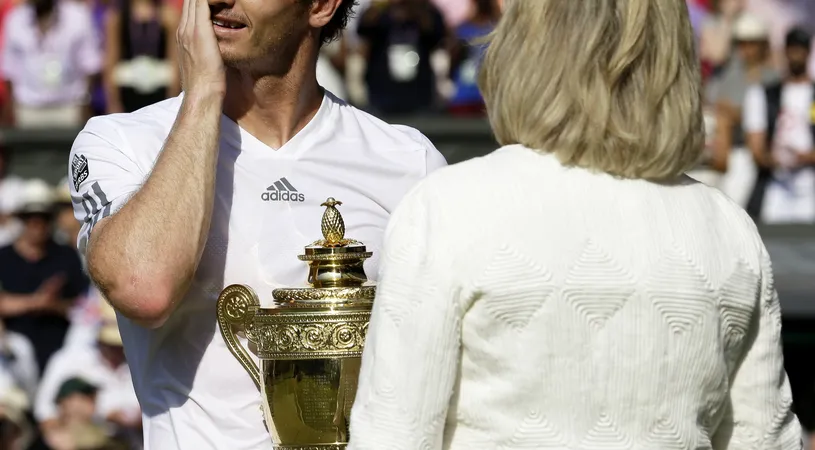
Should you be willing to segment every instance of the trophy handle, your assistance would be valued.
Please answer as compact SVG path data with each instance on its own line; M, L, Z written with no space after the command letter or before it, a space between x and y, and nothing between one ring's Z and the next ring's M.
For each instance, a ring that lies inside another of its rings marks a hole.
M250 341L255 341L253 320L260 306L258 296L250 287L243 285L230 285L223 290L217 301L217 315L222 335L230 351L249 374L258 388L262 387L259 367L252 358L248 350L242 346L236 333L242 329Z

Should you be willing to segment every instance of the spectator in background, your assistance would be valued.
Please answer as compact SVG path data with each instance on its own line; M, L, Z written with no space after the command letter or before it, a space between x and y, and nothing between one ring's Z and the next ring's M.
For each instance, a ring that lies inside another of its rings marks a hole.
M100 48L104 51L107 42L106 35L105 25L107 14L111 7L112 0L73 0L76 1L87 1L88 5L91 10L95 29L100 41ZM101 72L92 80L90 102L91 100L91 116L104 115L107 111L107 105L103 75L104 67Z
M769 28L761 18L746 11L739 16L733 26L733 37L735 53L720 75L713 81L709 100L714 106L716 121L716 132L711 154L711 166L723 175L718 185L721 190L742 207L746 207L755 183L757 170L751 153L747 147L745 134L742 124L742 112L745 96L749 87L775 82L780 79L780 74L771 67L769 43Z
M445 20L445 22L449 28L454 29L466 21L473 15L473 6L471 0L432 0L433 4L438 8Z
M755 14L765 19L769 25L771 31L770 40L773 53L773 65L780 70L785 70L787 62L785 55L785 38L788 31L800 24L807 25L804 29L812 33L812 24L815 17L815 1L809 0L747 0L749 10ZM810 64L814 63L811 56ZM815 72L809 74L815 76Z
M78 376L64 381L59 387L54 399L58 406L57 415L53 425L45 434L45 438L52 450L129 450L128 447L111 439L105 429L95 421L98 387Z
M29 339L20 334L6 330L4 324L0 320L0 377L8 377L17 386L23 390L29 399L33 399L37 390L39 379L39 373L34 349Z
M57 244L52 238L53 206L53 191L47 184L39 180L26 182L22 197L23 206L17 211L17 216L23 223L23 232L13 244L0 249L0 318L4 318L8 329L26 336L33 344L36 354L38 368L41 372L49 359L62 345L69 326L68 313L76 298L87 290L89 282L82 269L82 265L75 249Z
M815 153L812 148L815 143L815 126L813 122L815 111L815 88L807 70L812 38L810 34L799 28L795 28L786 36L786 52L788 67L786 77L782 82L750 88L745 99L744 110L744 128L747 133L747 142L760 169L755 189L748 205L748 212L766 224L789 223L815 223Z
M25 391L18 386L11 377L7 376L0 371L0 450L29 450L35 436L32 425L27 417L26 412L30 404L30 397L26 395Z
M429 0L393 0L389 2L374 2L363 14L360 20L358 31L359 38L364 41L364 54L368 62L365 79L368 87L369 104L375 114L408 114L432 111L437 96L435 75L431 66L430 55L443 45L446 34L446 27L440 12Z
M94 419L100 423L107 423L115 434L132 441L137 445L141 445L141 412L125 357L113 309L106 302L103 311L103 323L97 330L97 340L93 347L67 347L54 354L43 375L41 385L36 397L34 414L45 436L60 426L58 405L55 399L62 384L73 378L84 379L96 387L98 391L95 398Z
M70 1L48 0L31 0L17 6L9 13L3 30L4 34L1 63L3 78L8 84L12 100L4 111L7 123L13 122L17 127L79 127L86 120L89 110L89 90L91 80L101 69L101 55L98 38L92 23L91 13L86 4Z
M477 83L478 70L485 45L475 41L489 34L494 28L500 16L499 8L495 0L471 0L474 7L474 14L455 29L453 42L450 51L452 63L452 78L455 88L455 92L449 103L449 112L455 115L467 115L476 114L480 115L484 113L484 104Z
M177 47L174 37L178 25L179 15L175 7L161 0L120 0L119 4L109 9L106 19L106 33L104 81L108 113L131 112L179 94L181 89L177 65Z
M745 5L745 0L716 0L713 5L714 13L708 16L703 23L700 37L699 50L705 75L715 75L728 61L732 52L732 28L739 15L743 12Z

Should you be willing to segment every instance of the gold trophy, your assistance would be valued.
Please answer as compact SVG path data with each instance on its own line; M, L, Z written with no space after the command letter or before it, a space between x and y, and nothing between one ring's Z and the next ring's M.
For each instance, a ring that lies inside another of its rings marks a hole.
M230 285L223 290L217 303L217 315L223 337L232 353L249 373L261 392L263 412L268 430L277 449L296 450L344 450L349 440L349 418L357 387L363 348L375 293L375 285L366 278L363 262L372 255L361 242L345 238L345 222L336 207L343 203L330 198L320 206L326 206L321 225L323 238L306 247L299 259L309 264L308 287L273 290L274 308L262 308L255 292L246 285ZM238 332L243 333L260 360L259 367L238 339Z

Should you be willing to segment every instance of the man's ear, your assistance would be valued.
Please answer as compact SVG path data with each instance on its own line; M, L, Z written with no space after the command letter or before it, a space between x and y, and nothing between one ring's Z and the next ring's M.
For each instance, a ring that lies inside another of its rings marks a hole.
M327 25L333 17L337 10L344 1L354 1L352 0L314 0L310 8L309 17L309 25L315 28L321 28Z

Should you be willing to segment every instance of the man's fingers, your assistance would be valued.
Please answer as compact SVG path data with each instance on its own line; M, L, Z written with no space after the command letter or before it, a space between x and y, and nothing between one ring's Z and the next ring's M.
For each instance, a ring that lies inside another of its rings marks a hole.
M180 40L183 35L188 27L191 9L190 4L196 0L184 0L183 3L182 13L179 22L177 37Z
M195 89L194 84L208 87L215 86L221 88L225 82L223 74L223 64L219 57L218 44L211 20L210 0L185 0L183 26L180 26L177 35L179 51L179 60L182 88L185 92Z
M196 27L202 27L196 30L198 32L205 31L207 27L212 31L211 16L208 0L194 0L195 2Z

